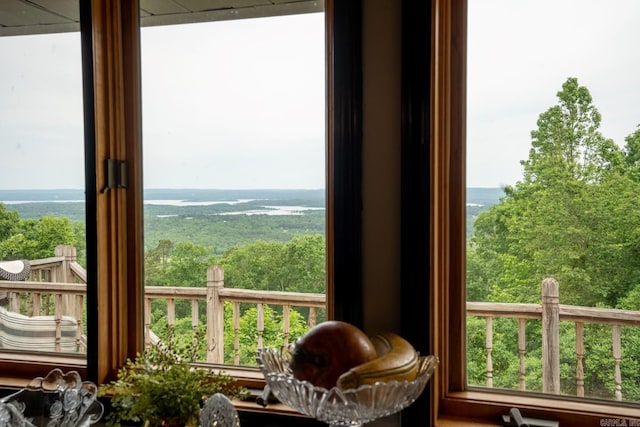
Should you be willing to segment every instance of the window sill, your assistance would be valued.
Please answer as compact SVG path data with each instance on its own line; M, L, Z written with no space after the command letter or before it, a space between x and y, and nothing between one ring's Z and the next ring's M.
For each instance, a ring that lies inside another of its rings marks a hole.
M66 372L72 370L77 371L84 379L86 376L86 355L63 355L52 353L41 353L37 354L15 353L5 351L0 354L0 363L3 367L0 379L0 387L17 388L21 388L34 378L46 375L51 370L55 368L59 368Z
M626 405L615 402L607 402L591 400L587 401L578 399L570 396L550 397L535 395L526 395L517 393L489 392L475 390L459 392L449 392L442 402L442 417L438 419L438 426L462 425L475 426L500 425L501 416L507 413L511 407L517 407L526 416L559 421L561 425L598 425L593 422L598 422L603 419L639 419L638 407ZM467 419L469 423L450 423L457 419L450 414L473 414L477 417Z
M498 424L491 422L473 419L467 418L449 416L445 416L437 419L436 423L436 427L500 427L500 424Z

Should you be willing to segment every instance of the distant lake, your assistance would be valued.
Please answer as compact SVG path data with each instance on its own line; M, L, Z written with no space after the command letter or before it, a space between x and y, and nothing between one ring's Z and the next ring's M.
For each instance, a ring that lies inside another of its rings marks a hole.
M144 191L144 204L146 213L159 218L165 218L196 214L209 216L222 215L266 215L270 216L301 215L325 209L325 193L324 189L300 190L219 190L186 189L182 190L170 189L153 189ZM79 217L84 210L84 190L0 190L0 202L28 217L40 217L45 215Z
M209 215L302 215L307 212L325 210L325 189L304 189L288 190L274 189L242 190L208 189L144 189L145 210L149 209L151 214L160 218L178 216L182 212L174 209L200 209L200 214ZM76 189L63 189L59 190L0 190L0 202L17 210L21 211L29 205L34 207L46 204L77 206L84 203L84 190ZM474 210L473 215L477 214L476 209L485 209L497 203L504 194L504 190L500 188L478 188L468 187L467 192L467 208ZM207 207L211 207L212 211L205 211Z

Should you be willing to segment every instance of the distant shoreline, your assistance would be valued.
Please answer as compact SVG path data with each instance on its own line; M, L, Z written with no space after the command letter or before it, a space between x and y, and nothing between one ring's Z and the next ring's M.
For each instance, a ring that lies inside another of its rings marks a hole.
M175 200L196 202L201 201L232 201L252 199L266 199L264 200L305 198L320 199L325 199L325 189L188 189L144 189L144 200ZM27 202L60 202L65 201L70 202L85 201L85 193L83 189L13 189L9 190L0 190L0 202L14 202L18 201Z
M326 193L324 189L183 189L144 189L144 205L163 204L188 206L209 205L224 203L233 204L251 201L294 201L298 200L313 201L315 206L321 206L325 204ZM13 189L11 190L0 190L0 203L7 205L34 203L83 203L85 199L85 193L83 189L33 189L19 190ZM504 194L504 189L500 187L468 187L466 190L467 206L489 206L498 202Z

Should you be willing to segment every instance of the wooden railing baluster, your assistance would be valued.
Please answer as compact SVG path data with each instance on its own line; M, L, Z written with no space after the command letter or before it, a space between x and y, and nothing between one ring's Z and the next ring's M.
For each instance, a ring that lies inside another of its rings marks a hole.
M175 330L175 323L176 319L175 314L175 299L173 298L168 298L167 301L167 319L168 325L170 330L173 331Z
M145 296L144 301L144 327L145 347L152 345L150 324L151 322L151 298Z
M234 359L234 364L239 366L240 360L240 342L239 338L240 320L240 303L234 300L232 307L233 324L234 342L234 353L233 351Z
M283 344L284 348L287 348L289 343L290 325L290 306L287 304L282 307L283 311L282 318L283 326L282 324L283 340Z
M76 335L76 343L78 351L82 352L86 352L87 349L84 346L82 336L83 338L83 327L84 329L83 320L83 313L84 299L83 295L76 295L74 304L75 308L74 318L75 318L77 322Z
M526 341L525 326L527 321L523 318L518 318L518 341L519 363L519 390L526 390L525 375L525 361Z
M584 357L584 326L583 322L575 322L576 338L576 395L579 397L584 397L584 367L583 363Z
M55 352L61 352L62 334L62 324L61 326L62 318L62 311L63 295L58 293L54 295L54 301L55 311L54 316L56 328L55 326Z
M16 292L10 292L8 293L10 310L14 312L21 312L20 307L20 293Z
M194 351L193 357L195 357L198 344L198 337L199 315L199 308L197 299L191 299L192 324L192 344Z
M558 282L552 278L543 279L542 286L542 352L543 374L542 382L543 386L543 392L556 394L560 394L560 360L559 337L559 291Z
M38 316L42 314L41 299L41 293L37 292L31 294L31 307L30 316Z
M260 348L264 347L263 337L264 331L264 304L258 302L257 307L257 321L258 343L258 348Z
M615 399L620 402L622 399L621 382L622 384L620 367L621 359L621 344L620 329L620 325L614 324L612 327L612 345L614 364Z
M317 312L316 307L310 307L309 312L309 316L308 325L311 327L315 326L317 321Z
M493 317L486 317L486 333L485 344L487 357L486 360L486 383L487 387L493 387L493 366L492 359L493 337Z

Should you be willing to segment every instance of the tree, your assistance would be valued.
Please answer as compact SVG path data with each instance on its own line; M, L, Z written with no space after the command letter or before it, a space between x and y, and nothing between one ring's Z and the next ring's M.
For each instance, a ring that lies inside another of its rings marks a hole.
M163 239L158 242L157 246L146 251L145 256L145 285L160 286L167 285L167 278L166 276L171 255L175 245L171 240Z
M539 284L544 277L555 277L561 284L561 299L564 303L591 306L602 303L611 306L637 282L640 272L634 263L629 263L633 254L629 240L629 231L639 229L640 215L636 202L639 186L626 172L633 163L630 159L637 153L635 136L627 138L629 148L625 152L599 132L600 117L587 88L578 85L577 79L569 77L558 94L559 103L540 115L537 130L532 131L532 145L528 160L523 161L524 177L515 187L507 187L500 203L477 217L469 250L473 270L469 281L473 289L490 289L486 296L490 300L517 302L539 302Z
M15 233L20 221L19 212L7 210L4 204L0 202L0 242L1 242L7 239Z
M587 88L579 85L576 78L568 78L557 95L559 103L540 115L537 123L538 129L531 132L532 142L528 160L522 162L524 169L524 183L529 184L537 182L543 187L562 185L568 181L575 180L583 182L593 182L599 180L606 171L620 170L623 155L612 140L604 138L599 131L601 116L593 103L592 98Z
M201 245L197 245L190 242L182 242L176 244L171 254L166 271L167 283L171 286L180 286L185 287L189 286L202 287L206 287L206 272L208 267L216 263L216 259L212 252L211 248Z
M225 272L225 286L236 288L266 290L284 290L277 273L282 265L282 253L283 243L279 242L258 240L256 242L231 249L225 253L221 260L221 264Z
M640 128L626 138L626 146L622 150L611 140L603 137L599 130L601 118L587 89L578 85L577 79L569 78L558 93L558 103L539 116L538 128L532 132L532 146L527 160L522 162L525 176L513 187L507 187L500 202L477 217L468 247L468 297L492 301L540 303L540 283L544 277L554 277L560 282L560 303L587 306L637 308L637 291L640 287L640 208L637 203L640 190ZM609 326L591 325L585 328L586 379L585 386L587 395L612 398L614 389ZM494 385L512 388L517 387L517 344L513 329L497 321L494 325ZM622 338L627 345L623 348L625 379L625 398L636 398L640 393L640 386L636 383L639 352L635 344L640 342L640 334L633 328L624 328ZM561 382L564 393L575 392L575 337L570 324L562 324L561 329ZM482 322L469 320L469 379L478 384L484 379ZM540 346L539 327L527 327L527 389L536 389Z
M318 293L324 293L326 286L326 249L325 240L322 235L316 234L295 237L285 244L283 250L283 261L282 265L283 279L283 290L299 292Z
M221 263L225 271L225 286L240 288L279 291L324 293L326 276L325 269L325 241L322 235L311 235L297 236L285 243L270 241L259 241L227 251L221 259Z
M640 181L640 124L635 131L625 139L626 143L624 151L624 163L626 171L630 178L637 182Z
M68 218L59 218L47 216L38 219L31 219L21 220L12 227L12 234L0 243L0 259L40 259L54 256L56 246L61 245L74 245L78 239L74 231L74 226Z

